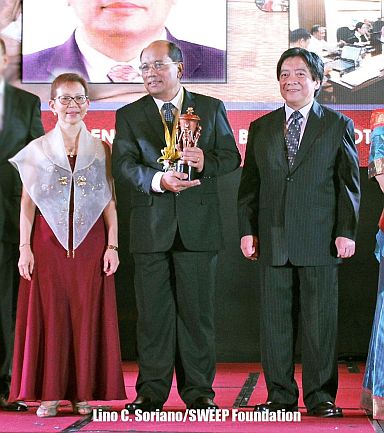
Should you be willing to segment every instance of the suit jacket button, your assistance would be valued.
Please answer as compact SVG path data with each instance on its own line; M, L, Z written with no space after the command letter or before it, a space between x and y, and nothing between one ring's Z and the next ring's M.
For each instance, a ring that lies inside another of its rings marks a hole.
M293 179L289 176L287 176L286 178L286 182L287 180L288 182L292 180Z

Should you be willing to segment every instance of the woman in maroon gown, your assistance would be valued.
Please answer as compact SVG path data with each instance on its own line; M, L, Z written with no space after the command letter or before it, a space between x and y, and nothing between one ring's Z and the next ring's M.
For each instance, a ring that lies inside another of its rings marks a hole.
M71 400L74 412L84 415L93 411L87 400L126 399L122 372L113 275L119 264L117 242L117 219L110 172L110 149L102 141L91 136L82 120L89 106L87 84L81 76L72 73L59 75L52 84L50 108L58 120L55 128L44 136L33 141L10 160L19 171L23 184L20 220L20 251L19 270L22 277L19 290L14 356L10 400L42 400L36 414L41 417L56 416L60 400Z

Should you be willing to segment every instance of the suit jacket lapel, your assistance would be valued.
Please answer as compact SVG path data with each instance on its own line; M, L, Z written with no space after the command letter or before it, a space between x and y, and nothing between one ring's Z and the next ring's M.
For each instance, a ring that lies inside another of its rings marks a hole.
M185 114L187 110L187 108L191 107L194 109L194 113L198 115L197 111L196 110L196 103L194 95L189 92L185 89L184 90L184 94L181 112L180 114Z
M295 158L294 163L291 169L291 172L294 172L301 163L307 154L314 143L317 137L321 132L323 128L323 111L320 104L318 104L315 100L309 114L308 120L307 122L300 146Z
M271 138L270 145L274 148L273 150L279 164L285 172L288 172L288 165L286 151L285 140L284 136L285 120L285 111L283 106L275 112L275 119L271 122L270 126L271 134Z
M89 78L84 62L82 55L77 45L75 37L73 33L69 39L62 45L57 48L53 53L47 65L47 71L50 75L54 77L59 74L67 70L71 70L75 71L81 75L87 80L89 80Z
M166 29L166 39L174 43L179 46L183 53L183 57L188 59L187 66L184 70L183 76L187 79L192 77L196 70L198 70L201 66L203 61L200 50L193 49L187 42L177 39L170 33L168 29Z
M144 107L144 113L146 117L145 124L149 126L149 132L154 133L155 139L151 142L155 143L159 143L159 150L165 146L165 139L164 128L159 111L156 104L151 96L147 95ZM161 141L158 141L160 137Z

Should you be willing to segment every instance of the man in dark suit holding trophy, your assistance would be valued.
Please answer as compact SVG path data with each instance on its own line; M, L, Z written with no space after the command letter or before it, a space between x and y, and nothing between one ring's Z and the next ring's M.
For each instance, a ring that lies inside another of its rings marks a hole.
M135 285L138 313L137 333L139 372L136 386L137 399L126 407L132 412L138 409L152 411L162 408L169 394L175 368L179 394L189 408L216 409L212 386L215 370L213 304L218 250L223 246L219 208L217 177L233 171L240 165L240 158L223 103L219 100L206 96L189 92L182 87L180 82L183 72L183 60L181 51L174 43L167 41L155 41L142 51L141 68L145 86L149 94L117 111L116 132L112 155L114 179L119 183L128 183L132 186L130 224L130 246L135 262ZM199 117L198 146L179 148L176 142L179 116L186 113ZM188 174L173 169L162 171L162 164L171 169L181 156L182 164L194 168L195 178L188 181Z
M4 40L0 39L0 283L0 409L11 411L23 411L28 409L24 403L7 403L10 383L11 367L13 351L15 316L19 275L17 265L19 257L19 226L21 183L18 173L11 165L8 160L30 141L42 135L44 131L40 117L40 101L37 96L7 84L4 79L4 73L8 63Z

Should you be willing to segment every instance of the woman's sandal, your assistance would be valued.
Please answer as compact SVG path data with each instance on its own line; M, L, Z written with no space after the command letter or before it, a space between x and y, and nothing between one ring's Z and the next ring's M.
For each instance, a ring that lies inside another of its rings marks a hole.
M57 415L57 412L60 401L42 401L35 414L39 417L53 417Z
M87 401L83 401L81 402L72 402L73 413L75 414L84 415L89 415L91 412L92 414L93 407L89 405Z

